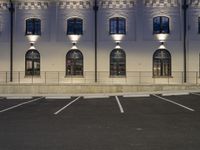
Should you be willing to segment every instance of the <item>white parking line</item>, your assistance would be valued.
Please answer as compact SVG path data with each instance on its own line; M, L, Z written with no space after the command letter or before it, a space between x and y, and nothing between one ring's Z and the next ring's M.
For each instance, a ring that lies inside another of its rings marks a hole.
M13 96L9 96L5 98L11 100L16 99L32 99L32 97L17 97Z
M54 113L54 115L56 115L62 111L73 103L80 99L80 96L78 97L74 100L69 103L65 106L61 108L61 109Z
M168 99L162 97L154 94L152 94L153 96L163 100L174 104L184 108L191 111L195 111L195 110L183 105Z
M109 98L109 96L107 95L87 95L89 96L84 96L84 99L98 99L105 98Z
M127 95L123 95L123 97L127 98L138 97L150 97L150 94L131 94L133 95L129 94L131 95L128 94Z
M124 111L119 99L118 96L115 96L115 98L117 102L121 113L124 113Z
M163 93L162 96L178 96L185 95L189 95L189 92L183 92L181 93Z
M0 113L5 112L9 110L11 110L15 108L19 107L23 105L37 101L45 97L41 97L39 98L38 98L25 102L18 104L8 108L1 110Z
M55 97L57 96L48 96L46 97L45 98L45 99L50 100L54 99L52 100L57 99L70 99L72 97L68 96L63 96L57 97L59 96Z
M200 96L200 94L194 93L190 93L190 94L198 96Z

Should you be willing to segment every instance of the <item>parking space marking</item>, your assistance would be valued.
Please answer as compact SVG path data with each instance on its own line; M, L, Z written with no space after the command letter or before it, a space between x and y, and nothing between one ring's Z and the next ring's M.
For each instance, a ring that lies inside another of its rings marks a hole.
M84 96L84 99L97 99L100 98L98 99L103 98L109 98L109 96L107 95L87 95L89 96Z
M196 93L189 93L193 95L200 96L200 94Z
M181 93L163 93L162 96L178 96L185 95L189 95L189 92L183 92Z
M81 96L78 97L74 100L69 103L65 106L60 109L56 112L55 111L54 115L60 114L59 113L72 104L81 98Z
M32 99L34 97L17 97L13 96L9 96L5 98L10 100L14 99Z
M115 96L115 98L117 102L121 113L124 113L124 111L119 99L118 96Z
M19 107L23 105L37 101L42 99L45 97L40 97L29 101L18 104L8 108L1 110L0 113L5 112L9 110L11 110L15 108Z
M72 97L68 96L59 96L61 97L57 96L58 97L52 96L48 96L44 98L47 99L70 99Z
M155 94L152 94L153 96L163 100L174 104L184 108L191 111L196 111L193 109L188 107L173 101L162 97Z
M127 95L123 95L124 98L139 97L150 97L150 94L131 94L133 95L129 94L131 95L128 94Z

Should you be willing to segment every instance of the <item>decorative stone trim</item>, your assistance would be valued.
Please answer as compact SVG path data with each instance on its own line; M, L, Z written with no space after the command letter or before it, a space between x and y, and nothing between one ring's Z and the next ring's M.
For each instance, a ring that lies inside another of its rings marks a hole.
M193 7L200 7L200 0L190 0L190 5Z
M144 0L144 3L146 7L178 7L178 0Z
M17 2L16 5L18 9L23 9L28 10L32 9L30 10L39 9L47 9L49 5L49 3L48 2L44 2L40 1L41 2L30 1L32 2Z
M91 8L91 2L88 0L83 0L81 1L62 1L58 2L59 8L62 9L87 9Z
M100 8L133 8L136 2L134 1L136 0L100 0L99 5L100 6L102 7Z
M9 3L7 2L0 2L0 10L7 10L9 7Z

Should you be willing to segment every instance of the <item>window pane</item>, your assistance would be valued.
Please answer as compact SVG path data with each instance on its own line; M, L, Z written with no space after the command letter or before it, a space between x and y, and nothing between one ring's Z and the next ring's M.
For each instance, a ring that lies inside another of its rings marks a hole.
M165 17L162 17L162 23L161 27L162 25L161 29L162 27L161 33L169 33L169 18Z
M155 34L160 33L160 17L155 17L153 20L153 33Z
M124 17L123 19L122 17L119 21L119 29L118 33L121 34L125 34L126 32L126 25Z

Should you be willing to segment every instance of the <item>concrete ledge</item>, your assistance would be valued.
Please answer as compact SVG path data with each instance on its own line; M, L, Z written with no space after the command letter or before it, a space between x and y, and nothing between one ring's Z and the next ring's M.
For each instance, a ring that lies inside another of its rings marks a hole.
M200 86L198 85L182 84L184 85L110 85L92 84L84 85L86 84L80 85L49 85L29 85L25 85L21 84L21 85L14 84L10 85L6 85L0 85L0 93L1 95L16 94L24 94L28 95L29 94L33 96L34 95L56 94L66 95L67 94L71 96L71 95L84 94L93 94L97 93L102 94L103 92L106 96L106 93L116 94L117 93L122 93L123 95L129 93L135 93L139 92L150 93L155 93L169 91L190 91L188 90L195 91L200 91Z

